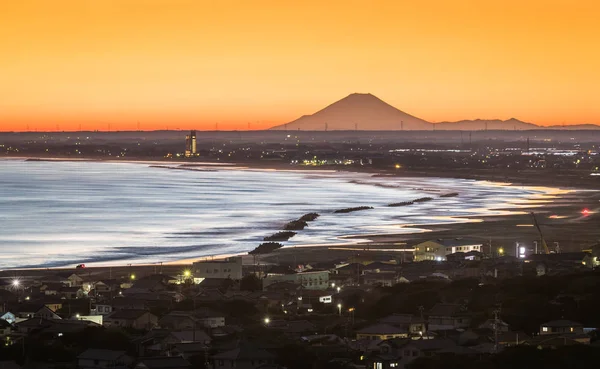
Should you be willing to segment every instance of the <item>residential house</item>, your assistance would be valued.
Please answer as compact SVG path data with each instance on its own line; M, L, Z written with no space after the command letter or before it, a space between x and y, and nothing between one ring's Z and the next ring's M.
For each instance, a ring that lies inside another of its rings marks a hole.
M153 314L146 310L128 309L122 309L114 312L107 316L104 321L106 326L116 326L124 328L143 329L148 330L158 325L158 318Z
M15 315L21 318L32 318L34 317L48 319L62 319L56 313L46 306L39 303L33 303L29 304L21 304L15 307Z
M112 304L104 304L96 303L94 307L92 309L90 313L92 315L107 315L111 314L114 310Z
M479 325L478 328L483 329L495 330L496 329L500 332L508 332L510 329L509 325L505 322L501 320L496 321L495 319L489 319Z
M155 276L148 276L150 277L145 277L137 281L129 288L124 291L124 294L127 295L152 292L156 292L165 291L167 288L167 283L163 282L163 278L153 277Z
M482 252L483 243L478 240L473 240L458 238L454 239L441 239L425 241L414 246L414 261L423 261L427 260L442 261L446 260L448 255L458 253L456 252L465 253L473 251Z
M582 345L580 344L588 345L590 344L591 338L588 334L574 334L568 333L570 334L563 334L549 335L545 334L536 336L522 342L522 345L532 346L541 349L548 349L546 348L555 349L563 346Z
M177 330L190 329L201 326L191 312L183 311L172 311L161 317L157 325L163 329Z
M383 340L395 338L404 338L408 337L408 332L406 329L391 325L383 323L378 323L366 327L361 329L356 332L356 336L357 340L363 339L378 340Z
M190 360L191 358L200 356L205 358L210 348L210 347L202 343L181 343L179 344L174 344L170 350L169 353L170 356L178 356L182 357L187 360Z
M136 369L190 369L191 367L190 362L182 357L168 357L152 357L140 358L137 363L133 368Z
M0 320L2 320L8 322L9 324L13 324L16 320L16 318L15 314L12 313L7 311L8 312L0 312Z
M316 328L314 324L309 321L305 320L273 320L268 323L267 328L270 330L274 330L281 331L284 335L288 336L299 337L303 335L316 333Z
M133 359L127 355L125 351L119 351L95 349L89 349L81 353L77 358L77 365L78 369L104 369L108 368L115 369L128 369L133 362Z
M48 319L36 317L17 322L15 325L18 332L27 334L34 330L50 334L56 336L66 333L78 333L89 327L99 327L99 325L90 321L78 320L56 319Z
M497 337L499 345L506 347L516 346L528 341L532 338L524 332L520 331L509 331L505 332L499 332ZM494 338L496 337L491 337Z
M39 288L40 292L47 296L52 296L59 295L61 290L67 285L61 283L57 283L47 282L48 283L43 283Z
M0 319L0 338L10 335L12 331L12 324L9 322L3 319ZM0 369L2 369L1 366Z
M83 286L84 279L80 276L74 273L58 273L55 277L44 278L44 282L58 282L64 284L66 284L71 287L79 286Z
M412 314L393 314L379 320L379 323L386 324L403 329L411 336L420 336L422 337L427 330L425 320Z
M220 278L228 278L234 280L242 280L242 257L233 257L222 260L215 260L194 262L192 268L194 277L199 279Z
M377 272L365 272L362 278L364 284L371 285L376 285L386 287L390 287L394 285L403 281L401 276L395 271L381 271Z
M207 346L212 341L211 337L203 330L187 330L185 331L181 331L171 332L161 343L164 349L169 349L178 344L189 343L201 343Z
M215 328L225 326L225 318L223 314L215 312L209 309L199 309L190 312L172 311L163 316L159 321L159 327L177 330L188 329L192 329L195 327Z
M539 333L540 335L563 334L582 334L584 333L582 324L577 322L566 320L554 320L541 325Z
M120 296L113 299L109 302L112 311L115 311L125 309L129 309L146 310L148 307L147 302L130 297L124 297Z
M87 292L80 286L70 286L68 287L62 287L60 291L59 290L59 295L67 299L75 299L82 298L87 296Z
M268 351L247 343L242 343L237 348L216 354L212 356L212 369L228 369L232 368L241 369L254 369L263 364L275 364L276 356Z
M381 369L397 368L402 369L419 357L430 357L439 353L448 352L463 353L464 349L457 345L454 341L444 338L436 339L416 340L396 338L382 341L378 344L379 352L372 354L366 358L366 368Z
M471 315L462 305L456 304L437 303L428 313L428 330L433 331L446 330L462 328L469 328L471 321Z
M61 317L48 307L44 305L45 306L42 306L35 312L33 316L35 317L47 319L52 319L59 320L62 318Z
M268 276L263 279L263 289L274 283L289 281L301 286L306 289L324 290L329 288L329 271L314 271L312 270L307 272L298 273L282 275L278 275Z

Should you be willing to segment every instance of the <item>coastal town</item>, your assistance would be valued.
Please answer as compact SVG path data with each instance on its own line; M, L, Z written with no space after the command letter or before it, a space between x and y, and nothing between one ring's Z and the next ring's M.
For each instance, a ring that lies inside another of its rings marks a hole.
M460 238L431 240L407 247L405 251L365 250L344 255L333 253L327 261L306 263L299 256L294 263L276 262L278 250L256 252L251 255L202 260L186 265L155 265L119 267L85 267L24 271L9 277L4 271L0 291L0 368L78 368L85 369L118 368L152 369L235 368L362 368L366 369L476 367L491 365L496 368L519 367L522 358L534 356L551 368L568 366L597 357L599 318L596 309L600 302L596 289L600 276L597 272L600 243L579 252L545 252L510 255L502 249L488 249L484 243Z

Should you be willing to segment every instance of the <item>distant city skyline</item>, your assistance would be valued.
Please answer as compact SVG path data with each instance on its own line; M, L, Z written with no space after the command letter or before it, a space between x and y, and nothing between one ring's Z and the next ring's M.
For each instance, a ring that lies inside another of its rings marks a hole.
M394 106L430 122L513 118L541 125L600 124L600 95L595 91L600 83L600 50L595 46L599 31L600 4L593 1L568 2L553 0L486 2L430 0L425 2L373 1L352 0L338 1L203 1L123 0L119 1L27 0L3 3L0 23L0 131L151 130L169 129L192 130L258 130L290 122L304 115L313 113L353 92L372 93Z

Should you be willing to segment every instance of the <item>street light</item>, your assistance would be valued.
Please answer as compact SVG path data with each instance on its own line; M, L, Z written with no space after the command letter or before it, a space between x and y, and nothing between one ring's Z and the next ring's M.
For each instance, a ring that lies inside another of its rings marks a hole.
M265 317L264 320L265 325L268 325L270 323L270 319L267 317Z
M498 254L502 256L503 254L504 256L504 250L501 246L499 249L498 247Z
M130 277L131 280L135 280L136 276L135 278L135 274L131 274Z
M14 287L19 287L20 285L20 281L16 279L12 281L13 288Z
M337 287L337 292L339 293L341 291L341 287Z
M187 278L189 278L191 276L191 272L189 270L185 270L184 272L184 276Z
M342 304L340 303L336 306L338 307L339 315L340 316L341 316L341 312Z

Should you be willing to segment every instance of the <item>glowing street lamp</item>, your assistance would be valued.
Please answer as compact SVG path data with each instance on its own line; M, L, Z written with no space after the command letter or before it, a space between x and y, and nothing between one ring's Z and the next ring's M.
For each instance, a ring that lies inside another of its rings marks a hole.
M135 274L131 274L130 277L131 280L135 280L136 277Z
M12 286L16 288L18 288L20 285L20 281L16 279L12 281Z
M501 246L498 250L498 254L502 256L503 254L504 256L504 250Z
M341 316L341 313L342 305L340 302L337 306L338 308L339 316Z
M265 317L264 320L265 325L268 325L270 323L270 319L267 317Z

